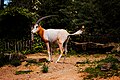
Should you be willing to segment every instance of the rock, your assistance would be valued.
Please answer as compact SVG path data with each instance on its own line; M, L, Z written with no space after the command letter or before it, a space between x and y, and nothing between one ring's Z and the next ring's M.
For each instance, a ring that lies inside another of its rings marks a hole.
M120 63L120 57L118 56L116 58Z
M92 53L97 52L103 53L110 52L111 52L114 47L115 46L104 44L91 42L85 42L81 43L77 42L72 42L72 43L74 46L76 51L83 50L84 51L88 51Z
M28 58L26 56L20 53L5 53L3 54L7 57L5 58L9 58L9 60L17 60L24 61L25 58Z
M110 70L111 66L112 68L112 63L106 63L101 66L101 70L104 71Z

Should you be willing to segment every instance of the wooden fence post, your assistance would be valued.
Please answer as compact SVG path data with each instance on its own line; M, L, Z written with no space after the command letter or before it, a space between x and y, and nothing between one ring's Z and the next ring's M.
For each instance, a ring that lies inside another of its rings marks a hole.
M32 42L29 38L29 40L24 40L16 41L18 40L5 41L1 41L2 45L2 47L1 48L5 51L11 51L11 50L15 52L17 52L28 49L31 50L32 48Z

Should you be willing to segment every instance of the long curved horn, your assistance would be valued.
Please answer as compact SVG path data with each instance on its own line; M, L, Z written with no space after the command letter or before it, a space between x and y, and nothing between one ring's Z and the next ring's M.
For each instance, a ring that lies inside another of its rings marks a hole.
M46 18L54 16L59 16L57 15L47 15L49 16L45 16L39 19L36 23L37 24L42 20Z

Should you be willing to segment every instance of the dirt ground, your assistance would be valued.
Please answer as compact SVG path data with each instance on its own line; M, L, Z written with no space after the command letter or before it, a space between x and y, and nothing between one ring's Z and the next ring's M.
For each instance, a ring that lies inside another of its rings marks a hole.
M54 62L52 62L48 64L49 68L49 69L48 73L42 73L41 70L41 66L36 65L32 65L27 67L25 67L26 62L22 62L22 64L20 66L16 67L10 66L12 65L7 65L0 68L0 80L83 80L83 78L88 74L86 73L80 72L79 74L79 71L75 64L77 63L75 62L82 61L86 61L84 60L89 59L90 61L103 59L104 57L105 59L106 55L100 55L98 58L96 54L96 57L92 55L90 55L86 57L87 56L82 56L82 55L78 57L79 56L73 56L67 57L64 63L63 64L64 59L62 57L59 63L55 63L55 60L58 58L58 55L53 55L53 58ZM34 58L32 59L41 58L47 58L49 57L45 54L39 53L35 53L37 54L32 54L26 55L28 59L29 58ZM34 71L27 74L23 74L15 75L16 70L17 71L21 71L24 70L30 70ZM101 79L97 78L93 80L120 80L120 77L113 76L113 77L105 79ZM80 68L84 69L88 66L86 65Z

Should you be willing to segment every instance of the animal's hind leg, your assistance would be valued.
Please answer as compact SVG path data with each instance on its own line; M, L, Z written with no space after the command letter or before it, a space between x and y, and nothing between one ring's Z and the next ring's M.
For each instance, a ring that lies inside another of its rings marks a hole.
M48 55L48 58L49 56L48 61L51 61L51 55L49 42L46 43Z
M67 49L67 44L66 42L64 49L65 50L64 53L64 61L66 59L67 53L68 52Z
M65 60L67 55L68 49L67 51L67 46L70 36L68 36L66 42L65 40L64 51L65 49L64 54L65 54L64 59Z
M62 56L64 49L63 48L63 44L62 43L58 43L60 50L60 54L56 62L57 63L60 59Z
M50 50L51 62L53 62L52 53L53 53L52 46L50 43Z

